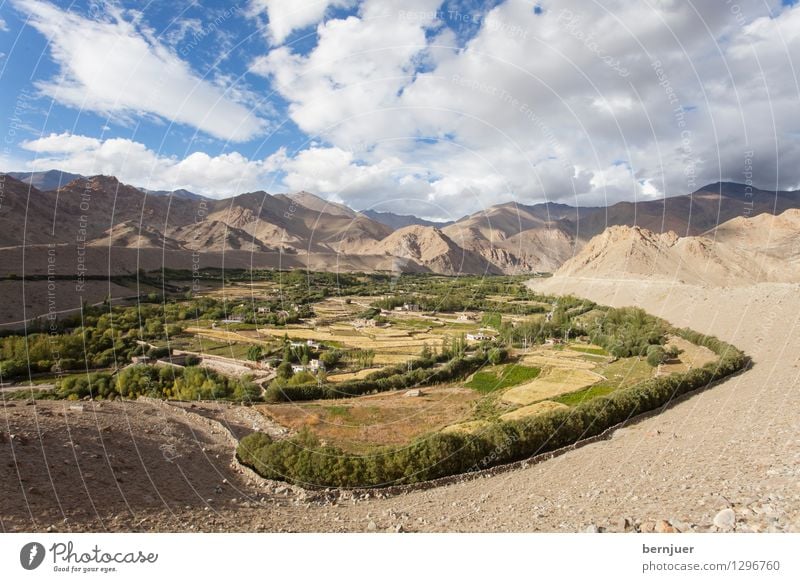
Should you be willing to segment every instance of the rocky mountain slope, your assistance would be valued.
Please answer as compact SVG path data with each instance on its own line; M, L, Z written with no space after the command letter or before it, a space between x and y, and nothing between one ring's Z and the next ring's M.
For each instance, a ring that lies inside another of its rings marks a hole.
M543 271L552 271L575 253L576 227L585 211L563 205L545 204L530 206L511 203L491 207L483 211L466 217L443 229L444 233L466 249L478 254L504 272L511 273Z
M800 282L800 210L790 209L778 216L763 214L750 218L738 217L728 221L701 236L680 237L674 232L659 233L637 226L611 226L601 234L591 239L576 256L565 262L555 273L556 277L600 279L605 278L667 280L684 283L726 286L746 285L762 282Z
M371 254L383 254L391 256L397 271L419 270L418 267L438 273L452 275L463 273L484 273L497 274L503 272L479 254L458 245L440 229L428 226L411 225L397 230L374 246Z

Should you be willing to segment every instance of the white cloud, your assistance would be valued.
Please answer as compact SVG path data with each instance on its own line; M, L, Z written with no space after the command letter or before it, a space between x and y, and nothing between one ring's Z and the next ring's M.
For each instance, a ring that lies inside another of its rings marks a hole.
M539 0L542 14L535 14L528 0L507 0L487 11L463 13L441 0L364 0L353 15L325 20L341 2L295 3L254 0L253 6L268 14L270 40L280 44L292 31L316 25L317 45L300 53L290 45L276 47L252 61L251 71L267 77L288 106L288 116L309 138L309 145L295 154L282 149L265 160L250 161L237 154L213 157L195 153L183 160L160 155L135 142L60 134L29 142L27 146L47 159L36 162L83 173L117 173L126 182L165 189L180 187L221 195L261 187L278 172L286 188L327 194L355 206L449 218L512 199L527 203L548 199L587 205L682 194L717 180L742 180L751 160L756 186L790 188L800 185L800 116L796 115L800 87L793 69L800 56L800 6L782 6L779 0L739 0L734 6L661 0L648 3L609 0L601 4L572 0ZM63 100L120 115L142 113L167 117L141 96L120 90L128 76L106 70L103 58L117 44L138 58L113 65L134 72L140 60L154 66L174 62L172 53L118 17L106 22L55 23L56 19L37 15L37 23L53 41L53 53L67 81L45 86ZM159 103L190 102L195 125L210 133L206 122L224 134L255 125L237 121L237 113L210 114L194 94L223 91L235 79L215 70L212 81L199 81L177 60L184 77L164 99L158 84ZM443 23L450 10L450 24L469 19L479 29L465 44ZM240 87L226 93L228 105L256 102L259 95ZM68 18L76 18L38 0L15 0ZM91 57L85 55L79 33L94 41ZM171 86L172 80L147 68L148 75Z
M302 130L311 135L319 135L338 145L346 145L352 149L355 144L371 145L383 135L391 135L396 120L390 115L375 112L381 108L395 106L399 92L413 80L417 64L422 60L427 48L426 31L437 24L436 12L442 0L368 0L361 5L359 15L331 20L319 25L317 46L306 56L297 55L287 46L281 47L254 61L251 70L270 77L278 91L291 102L290 115Z
M6 22L1 16L0 18L0 32L6 32L9 30Z
M231 98L228 92L199 76L171 50L158 42L149 31L138 28L114 10L106 20L91 20L39 0L13 0L14 5L29 16L28 22L48 39L52 58L60 66L60 74L49 81L36 83L39 89L59 103L72 107L90 110L119 119L148 115L191 126L220 139L235 141L246 141L263 133L267 124L245 106Z
M85 136L63 133L51 135L22 143L22 148L39 154L35 160L27 164L29 169L35 171L57 168L70 172L86 175L106 174L116 176L122 182L155 190L173 190L182 188L213 197L222 197L258 189L269 183L269 174L274 168L274 164L264 160L249 160L237 152L213 157L201 152L192 153L183 158L159 155L142 144L128 139L117 138L100 140Z
M346 7L354 4L354 0L304 0L300 3L296 0L251 0L251 10L255 13L266 12L268 20L267 29L270 40L275 44L281 44L294 31L309 27L321 21L329 7Z
M455 14L480 24L477 34L461 47L442 25L442 14L451 8L435 0L411 2L364 1L356 15L319 24L317 46L306 55L283 46L254 61L253 70L268 77L289 104L288 115L307 134L324 142L284 162L289 183L309 185L324 193L334 193L359 207L366 201L392 200L400 212L407 186L457 213L512 199L527 203L545 199L592 204L687 193L715 180L744 180L746 151L754 150L753 171L758 186L790 188L800 183L800 165L790 162L799 151L800 118L794 113L800 89L794 67L800 57L800 6L785 7L777 0L743 0L731 6L663 0L649 3L611 1L600 4L573 0L541 0L539 15L526 0L507 0L486 13Z

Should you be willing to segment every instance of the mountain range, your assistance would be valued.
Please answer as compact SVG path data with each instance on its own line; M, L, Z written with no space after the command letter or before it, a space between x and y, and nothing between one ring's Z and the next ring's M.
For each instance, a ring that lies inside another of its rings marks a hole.
M765 227L748 216L780 213L800 207L800 191L770 192L728 182L713 183L692 193L659 200L617 203L606 207L577 207L556 203L526 205L513 202L495 205L450 223L440 223L408 215L356 210L309 193L271 194L259 190L223 199L211 199L186 191L150 191L127 185L110 176L83 177L55 170L37 173L12 173L2 176L2 203L0 207L0 253L17 252L0 261L1 270L14 269L20 248L86 246L90 254L104 257L92 263L100 275L113 268L128 272L144 265L186 265L186 257L201 252L203 266L249 266L457 274L550 272L572 268L600 243L607 245L638 232L650 242L641 248L658 248L654 256L678 254L723 241L733 218L746 222L754 233ZM694 243L680 241L700 236ZM608 238L592 242L598 234Z

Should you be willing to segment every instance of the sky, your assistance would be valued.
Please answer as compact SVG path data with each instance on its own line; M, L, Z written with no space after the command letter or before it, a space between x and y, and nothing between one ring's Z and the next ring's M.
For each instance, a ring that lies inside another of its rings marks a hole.
M382 0L100 1L0 0L0 172L57 169L88 175L110 174L126 183L154 190L186 189L215 198L261 189L272 193L306 190L355 207L449 220L503 202L599 205L685 194L716 181L748 182L765 189L800 188L799 137L800 6L791 1L587 0Z

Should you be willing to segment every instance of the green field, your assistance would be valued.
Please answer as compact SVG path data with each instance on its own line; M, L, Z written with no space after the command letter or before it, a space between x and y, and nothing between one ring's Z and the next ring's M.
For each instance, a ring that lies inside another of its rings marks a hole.
M588 354L600 356L606 356L609 354L601 348L596 348L577 345L572 344L568 346L571 350Z
M511 387L536 378L541 372L540 368L512 364L498 369L497 371L487 370L475 373L470 381L465 384L468 387L474 389L480 393L485 394Z
M553 401L571 406L576 406L581 403L592 399L601 396L614 392L615 388L610 386L596 385L579 391L566 394L553 399Z

